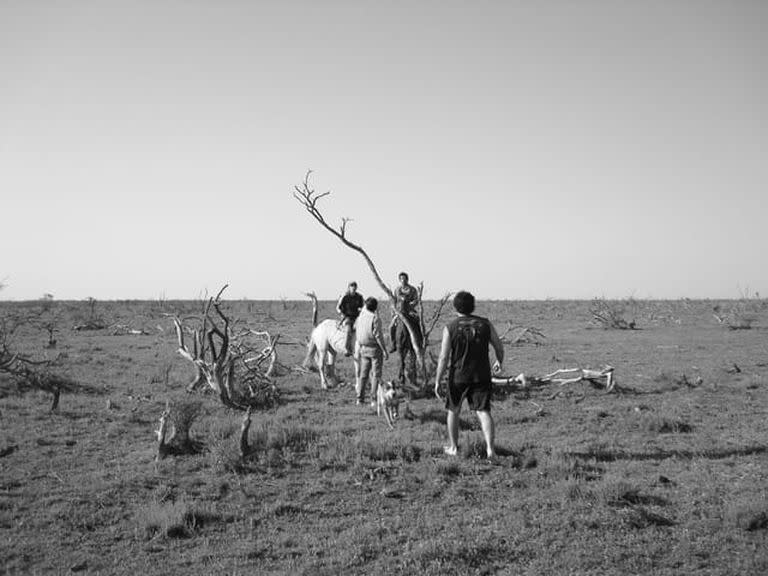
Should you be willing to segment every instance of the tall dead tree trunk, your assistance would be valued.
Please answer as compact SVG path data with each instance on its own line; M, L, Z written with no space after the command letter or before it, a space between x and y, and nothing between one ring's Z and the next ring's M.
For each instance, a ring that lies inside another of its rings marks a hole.
M427 320L425 313L423 302L423 293L424 287L423 282L420 282L417 289L418 297L417 307L422 337L422 354L425 364L428 356L434 368L437 362L430 353L429 348L429 337L439 321L447 304L451 297L450 293L445 294L438 302L431 316ZM425 367L425 386L427 379Z
M312 326L313 328L317 326L318 314L318 301L315 293L313 291L305 293L306 296L309 297L312 303Z
M406 328L425 381L427 376L422 344L417 335L414 327L410 319L396 308L396 297L392 289L384 283L374 263L365 250L359 245L350 241L346 234L346 227L350 219L344 217L338 229L330 226L317 205L318 201L324 197L330 195L330 192L318 193L310 187L309 178L311 174L311 170L306 173L302 186L295 186L293 195L297 200L322 227L338 239L346 246L361 255L372 273L377 283L389 299L394 312Z

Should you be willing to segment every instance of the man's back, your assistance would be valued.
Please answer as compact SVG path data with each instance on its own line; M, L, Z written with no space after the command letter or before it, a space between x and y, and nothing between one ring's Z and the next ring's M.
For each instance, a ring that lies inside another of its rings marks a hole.
M377 337L381 339L381 322L378 315L363 308L360 312L355 324L358 343L362 346L378 347Z
M462 383L491 383L491 369L488 355L491 336L491 328L490 323L486 318L470 315L462 315L450 322L447 327L450 337L449 379L453 382Z

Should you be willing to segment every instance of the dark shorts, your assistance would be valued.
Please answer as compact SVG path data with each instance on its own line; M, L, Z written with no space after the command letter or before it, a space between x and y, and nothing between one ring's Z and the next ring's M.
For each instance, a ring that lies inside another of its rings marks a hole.
M460 409L464 399L466 397L470 409L474 411L490 411L491 406L492 386L491 382L485 383L475 383L471 384L453 383L448 385L448 390L445 404L447 409L454 411Z

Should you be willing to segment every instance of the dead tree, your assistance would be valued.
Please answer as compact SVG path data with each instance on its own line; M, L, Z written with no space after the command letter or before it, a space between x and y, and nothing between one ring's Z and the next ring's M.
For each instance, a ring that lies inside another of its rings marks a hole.
M748 291L742 294L740 299L730 302L724 306L717 304L713 306L713 316L720 324L726 327L730 330L747 330L752 329L757 319L759 296L757 292L753 298Z
M196 369L195 379L186 389L191 392L204 383L214 391L226 407L245 411L250 407L262 406L270 403L276 398L276 389L269 375L276 359L276 346L280 336L272 338L267 332L258 332L247 329L234 334L230 320L222 310L221 295L227 286L223 286L215 298L209 299L196 328L186 328L182 319L174 317L179 355L192 362ZM269 343L264 347L255 346L247 337L255 335ZM185 337L188 331L192 341L192 350L188 347Z
M167 432L169 426L170 410L167 402L166 407L159 419L159 426L155 433L157 440L157 449L155 459L157 461L166 457L170 452L170 442L171 438L166 438Z
M312 291L304 294L309 297L312 303L312 326L313 328L317 326L318 314L318 301L315 293Z
M447 293L438 301L429 318L426 317L423 302L423 297L424 283L420 282L417 289L418 298L417 305L417 310L422 336L421 347L421 352L423 359L429 359L432 371L437 364L437 361L429 348L430 338L432 332L441 318L446 306L450 300L451 294ZM425 371L425 381L430 377Z
M343 243L347 247L361 255L371 271L376 281L382 290L389 298L393 311L408 330L409 337L426 382L426 367L422 345L409 318L396 309L396 297L391 288L384 283L372 259L362 247L348 239L346 228L350 218L343 218L338 229L329 224L318 207L318 201L324 197L330 195L330 192L318 193L310 186L309 180L311 170L306 173L302 186L295 186L293 195L296 199L307 211L317 223Z
M201 403L186 401L177 402L172 405L166 400L166 406L159 420L159 426L156 432L157 440L157 447L156 460L160 460L170 454L183 454L195 452L199 445L191 438L190 431L193 423L200 414L201 410Z
M208 300L200 317L193 319L195 327L188 327L186 322L177 316L173 318L177 336L178 354L194 364L196 372L195 380L186 388L190 393L204 383L215 393L224 406L244 412L240 441L241 456L245 458L248 447L248 432L253 409L271 406L277 399L277 389L271 377L277 363L277 345L280 335L273 337L266 331L257 331L246 328L235 331L232 323L222 308L221 295L227 287L226 284L214 298ZM159 445L168 445L164 437L168 416L164 413L158 433L158 456L162 453ZM192 349L188 347L186 336L192 340Z
M239 445L240 455L241 459L245 459L250 451L248 436L249 430L251 423L252 407L249 406L245 413L241 422Z
M524 389L553 384L557 384L560 388L547 399L553 399L562 393L564 385L576 383L584 381L604 387L607 392L616 391L616 381L614 375L614 367L605 364L600 369L576 368L559 369L549 374L540 377L528 375L522 373L514 377L492 377L494 384L514 384Z
M58 408L61 392L77 392L82 388L77 382L65 376L52 372L51 368L55 361L35 361L17 354L11 355L7 352L3 352L0 356L0 372L11 377L20 391L37 390L50 393L52 398L50 410L55 412Z
M595 298L592 303L590 310L593 322L594 322L606 329L636 330L636 320L627 320L625 317L625 307L617 303L608 302L603 298Z
M52 400L50 410L55 412L58 408L61 392L75 392L85 390L85 388L70 378L59 373L54 370L59 358L39 360L13 351L11 342L13 333L24 322L17 318L9 322L4 318L0 323L0 373L10 377L19 391L38 390L52 394Z
M107 329L108 325L104 318L96 314L95 307L96 309L97 300L92 297L87 297L88 309L88 316L81 322L77 323L73 326L73 330L78 331L86 331Z
M561 387L570 384L586 381L596 385L603 386L607 392L613 392L615 389L616 381L614 375L614 368L609 365L605 365L596 370L584 368L564 369L559 369L552 373L545 376L544 378L549 381L557 384ZM550 398L556 397L562 390L558 390ZM573 374L569 377L561 377L566 374Z

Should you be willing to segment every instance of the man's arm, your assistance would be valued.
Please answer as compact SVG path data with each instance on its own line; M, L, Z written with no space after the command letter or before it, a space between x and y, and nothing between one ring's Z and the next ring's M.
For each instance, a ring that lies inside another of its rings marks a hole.
M447 361L450 348L450 335L447 327L444 327L443 332L435 379L435 395L439 400L441 397L439 391L442 378L445 371Z
M500 339L495 328L491 322L490 325L490 342L493 348L497 360L494 364L493 369L493 373L501 373L501 366L504 360L504 353L505 353L503 344Z

